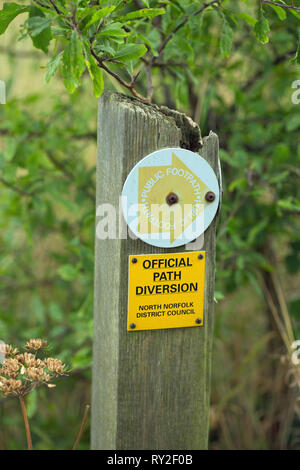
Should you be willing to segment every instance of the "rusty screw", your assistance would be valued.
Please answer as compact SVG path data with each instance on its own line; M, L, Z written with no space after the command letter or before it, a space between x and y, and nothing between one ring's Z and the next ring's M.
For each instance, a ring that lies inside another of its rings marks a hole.
M167 204L171 206L172 205L173 205L178 202L179 198L178 197L175 193L172 192L167 195L166 200Z
M211 203L212 202L215 200L215 196L216 197L214 192L210 191L208 191L205 195L205 199L206 201Z

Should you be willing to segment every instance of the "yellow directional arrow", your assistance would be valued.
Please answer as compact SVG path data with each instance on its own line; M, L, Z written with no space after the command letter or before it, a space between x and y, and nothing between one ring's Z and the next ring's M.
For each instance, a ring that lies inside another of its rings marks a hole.
M140 205L139 218L139 232L145 234L145 233L154 234L166 232L170 234L170 240L171 244L188 228L204 209L206 202L204 196L209 189L203 181L197 176L172 152L172 165L159 166L139 167L139 194L138 201ZM169 205L166 201L169 194L176 195L176 203Z

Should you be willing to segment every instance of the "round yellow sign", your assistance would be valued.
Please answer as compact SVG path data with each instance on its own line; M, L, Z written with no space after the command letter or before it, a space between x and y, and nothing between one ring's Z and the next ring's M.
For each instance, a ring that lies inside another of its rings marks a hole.
M132 169L125 182L122 194L122 205L124 217L132 232L143 241L152 245L166 248L175 247L186 244L200 236L209 225L215 216L219 202L219 186L215 173L208 163L200 155L181 148L167 148L155 152L145 157Z

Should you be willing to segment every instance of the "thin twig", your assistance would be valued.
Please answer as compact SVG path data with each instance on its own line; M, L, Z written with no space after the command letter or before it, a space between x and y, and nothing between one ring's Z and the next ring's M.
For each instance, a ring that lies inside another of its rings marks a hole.
M99 67L103 69L106 72L113 77L120 83L125 87L130 90L133 95L141 100L145 102L148 102L149 100L137 92L134 88L134 81L131 81L131 83L129 83L125 81L116 73L111 70L104 64L104 60L103 60L97 55L92 46L90 46L90 51L93 56L96 60Z
M17 187L8 182L4 179L1 176L0 179L0 183L1 183L7 187L20 195L28 197L30 197L34 196L34 193L32 192L28 192Z
M147 97L148 101L151 102L154 89L153 87L152 76L152 67L149 63L145 65L146 74L148 86Z
M48 150L46 153L46 155L56 168L60 170L68 179L73 179L74 177L72 173L66 168L65 164L61 162L54 156L52 152Z
M291 10L300 11L300 7L297 7L293 5L295 4L289 5L282 3L280 3L269 0L262 0L262 3L269 4L274 6L278 6L282 8Z
M23 417L25 426L26 436L27 440L28 450L33 450L32 443L30 428L27 414L26 407L24 400L24 398L21 394L19 397L19 399L20 403Z
M76 440L72 450L77 450L78 445L82 436L87 419L90 407L90 405L86 405L84 414L80 429L79 433Z
M55 4L54 0L49 0L50 2L57 14L60 14L58 15L62 14L62 12Z
M34 0L35 3L41 7L46 9L51 10L51 6L50 8L49 6L44 4L38 0Z

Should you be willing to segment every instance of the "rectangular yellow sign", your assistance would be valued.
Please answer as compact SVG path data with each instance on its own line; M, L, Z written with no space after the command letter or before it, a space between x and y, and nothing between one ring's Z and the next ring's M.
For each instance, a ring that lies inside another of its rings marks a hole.
M128 301L128 331L148 330L170 328L203 326L204 289L205 273L205 251L200 252L192 252L129 256L129 278Z

